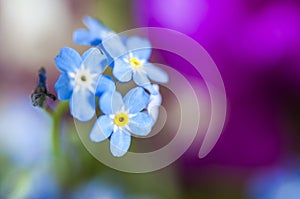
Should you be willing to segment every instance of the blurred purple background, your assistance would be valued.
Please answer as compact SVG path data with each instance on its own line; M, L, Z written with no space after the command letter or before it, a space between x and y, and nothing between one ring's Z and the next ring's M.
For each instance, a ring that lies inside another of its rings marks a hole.
M134 18L139 26L156 26L170 28L180 31L192 37L205 47L216 63L224 79L229 101L229 116L223 139L217 148L224 144L223 153L220 158L228 161L235 165L247 165L251 166L269 164L281 157L283 150L287 147L284 138L294 129L288 129L285 119L288 113L291 117L296 116L291 113L286 106L291 106L290 101L294 101L296 108L299 83L298 79L300 74L298 68L300 40L300 4L296 2L280 1L273 2L269 1L225 1L181 1L177 0L155 1L143 1L136 1L135 10L139 17Z
M135 23L139 26L154 26L171 28L186 34L198 41L209 53L219 68L225 84L229 106L227 123L219 141L213 150L205 159L199 160L193 152L182 158L182 170L189 170L182 175L190 185L196 182L201 178L211 179L211 173L218 173L219 183L224 183L237 180L242 184L246 183L245 179L261 169L284 166L299 163L300 103L300 64L299 60L300 50L300 1L273 1L205 0L193 0L189 1L171 0L137 0L134 5ZM233 190L244 185L231 186L227 185ZM189 70L183 66L181 70ZM300 189L299 184L296 189Z

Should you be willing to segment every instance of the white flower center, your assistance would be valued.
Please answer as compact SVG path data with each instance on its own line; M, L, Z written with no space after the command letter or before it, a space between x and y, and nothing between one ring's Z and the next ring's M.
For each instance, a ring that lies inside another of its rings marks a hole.
M91 73L89 69L84 67L84 65L82 65L80 69L77 69L75 73L69 73L69 77L71 77L74 81L74 91L77 92L81 89L87 89L92 92L94 93L95 91L96 80L98 76L99 75L95 73Z

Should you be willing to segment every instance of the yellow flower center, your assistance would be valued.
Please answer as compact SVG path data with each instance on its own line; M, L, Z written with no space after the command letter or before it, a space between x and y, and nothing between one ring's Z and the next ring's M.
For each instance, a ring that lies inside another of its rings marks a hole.
M142 64L140 60L134 57L133 57L129 59L129 63L135 68L137 68L141 66L142 66Z
M128 114L121 112L123 113L120 113L114 117L114 124L118 126L122 126L121 127L126 125L129 121L129 119Z

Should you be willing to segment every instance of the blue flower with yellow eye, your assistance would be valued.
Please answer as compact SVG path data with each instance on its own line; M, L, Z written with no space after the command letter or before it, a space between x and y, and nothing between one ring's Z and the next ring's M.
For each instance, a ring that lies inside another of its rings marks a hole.
M94 18L86 16L83 20L84 24L88 27L88 30L84 29L79 29L73 32L73 39L74 43L83 45L92 46L97 46L106 38L113 34L116 34L112 30L102 24L101 22Z
M57 92L59 100L70 100L70 111L73 117L81 121L87 121L91 119L95 114L95 95L99 96L106 92L113 92L115 88L115 84L109 77L102 75L107 63L106 57L96 48L92 48L86 51L81 57L78 52L69 47L61 48L59 55L55 58L55 62L58 68L62 73L59 78L55 84L55 88Z
M102 96L99 101L100 108L104 114L98 118L93 127L90 134L90 139L95 142L100 142L105 140L110 137L110 150L113 156L119 157L124 155L128 150L130 146L131 140L131 133L140 136L144 136L150 133L152 126L152 118L146 113L141 111L145 109L149 102L149 94L146 93L144 89L140 87L137 87L130 90L123 98L119 92L105 93Z
M149 78L153 81L161 83L165 83L168 81L168 77L167 73L153 64L148 62L152 51L150 42L146 39L141 38L136 36L127 38L125 42L118 36L113 36L102 43L103 47L107 52L114 60L113 74L119 82L127 82L132 79L139 86L141 86L147 89L151 89L151 84Z

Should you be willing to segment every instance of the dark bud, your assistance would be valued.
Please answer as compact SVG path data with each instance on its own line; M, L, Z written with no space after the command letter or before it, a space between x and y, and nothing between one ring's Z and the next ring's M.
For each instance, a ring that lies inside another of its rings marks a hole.
M41 67L38 73L38 79L37 86L34 91L31 95L31 97L32 105L35 106L43 107L44 105L44 103L47 97L51 98L54 102L56 100L56 96L52 94L47 91L46 82L46 71L44 67Z

